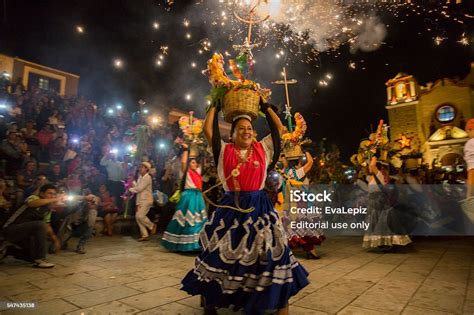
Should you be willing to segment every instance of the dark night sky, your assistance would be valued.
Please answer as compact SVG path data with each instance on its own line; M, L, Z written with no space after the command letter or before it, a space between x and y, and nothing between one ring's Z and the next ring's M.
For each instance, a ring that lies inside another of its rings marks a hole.
M200 71L211 54L197 55L199 38L209 37L213 43L213 49L224 51L232 44L209 31L199 21L195 1L176 0L170 11L166 11L165 1L139 0L57 0L47 1L3 0L1 9L0 52L81 75L80 92L101 104L120 101L131 107L142 97L152 106L166 105L186 109L204 108L202 99L211 88ZM474 60L474 19L469 19L463 28L455 22L433 23L430 16L414 16L405 18L403 22L387 13L380 16L384 24L390 24L384 46L373 52L358 52L352 55L345 45L339 49L340 54L322 54L318 63L319 67L298 62L290 66L290 77L298 79L299 84L290 88L293 108L302 112L309 125L308 135L317 142L323 137L338 145L346 158L355 151L361 138L366 137L371 123L375 126L380 118L386 118L385 101L385 82L401 71L414 75L422 85L443 77L463 77L468 73L470 62ZM254 79L273 90L272 102L283 105L283 90L270 84L279 74L283 65L266 59L265 51L276 50L269 45L261 51L254 51L257 62ZM162 44L168 44L170 52L163 67L157 68L153 64ZM465 0L463 4L449 7L456 14L473 12L473 0ZM335 77L328 87L322 88L316 82L328 71ZM449 38L437 47L432 40L436 33L443 32ZM121 57L125 62L125 68L119 71L112 66L112 59ZM470 46L463 46L456 42L464 31L471 41ZM188 16L193 24L189 29L184 29L181 22ZM186 102L182 96L188 92L193 94L193 102ZM84 25L85 33L81 35L75 31L75 25ZM355 61L358 67L355 71L348 68L349 59ZM183 36L189 30L193 35L193 40L186 41ZM156 19L161 24L157 32L151 26ZM197 69L190 69L191 60L198 64Z

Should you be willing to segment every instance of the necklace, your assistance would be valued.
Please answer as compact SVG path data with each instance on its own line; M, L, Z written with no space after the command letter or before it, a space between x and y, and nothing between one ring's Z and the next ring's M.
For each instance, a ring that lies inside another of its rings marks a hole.
M241 152L242 150L236 148L234 144L234 148L238 161L238 166L239 166L244 163L247 163L250 159L253 153L253 146L251 145L249 149L246 150L246 152L245 156L242 156Z

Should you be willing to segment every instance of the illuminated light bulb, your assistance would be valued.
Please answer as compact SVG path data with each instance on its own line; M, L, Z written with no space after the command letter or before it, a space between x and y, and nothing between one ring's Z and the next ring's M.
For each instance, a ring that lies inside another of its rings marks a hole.
M163 60L164 59L164 55L161 54L158 56L160 60Z
M76 31L81 34L84 33L84 28L82 26L78 25L76 27Z
M121 104L117 104L116 107L119 111L120 110L122 109L122 105Z
M158 124L159 120L159 118L157 117L153 117L152 120L153 125L154 124Z
M280 58L280 55L278 53L274 56L278 59Z
M114 110L112 109L108 109L108 114L113 115L114 114Z
M191 65L191 67L195 68L196 67L196 63L194 62L192 62Z
M184 18L183 24L185 27L189 27L190 23L189 20L185 19Z
M186 36L187 39L191 39L191 37L192 37L190 33L187 33Z
M192 99L192 95L190 94L186 94L185 97L186 100L190 101Z
M333 78L331 74L326 74L326 78L330 80Z
M159 29L160 26L158 22L154 22L153 24L153 28L156 30Z
M149 112L149 110L148 109L144 109L143 112L144 114L148 114Z
M162 61L161 60L157 60L156 63L157 66L162 66Z

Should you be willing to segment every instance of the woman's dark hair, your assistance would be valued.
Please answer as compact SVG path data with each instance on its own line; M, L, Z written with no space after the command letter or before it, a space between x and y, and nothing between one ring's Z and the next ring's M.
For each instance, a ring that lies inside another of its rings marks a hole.
M268 111L265 111L265 116L270 129L273 145L274 150L271 164L269 165L268 170L272 170L277 162L278 162L281 151L281 141L279 132L270 115ZM219 128L218 117L217 111L214 116L213 124L212 145L212 150L216 167L217 167L218 163L219 156L221 148L221 137ZM237 123L242 119L248 119L243 117L232 122L231 129L231 136L233 132Z

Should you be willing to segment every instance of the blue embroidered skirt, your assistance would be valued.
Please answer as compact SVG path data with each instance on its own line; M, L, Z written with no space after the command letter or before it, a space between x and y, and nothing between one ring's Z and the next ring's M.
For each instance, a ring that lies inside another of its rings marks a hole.
M170 251L179 251L183 252L190 251L198 251L202 249L199 243L199 235L207 219L207 213L201 191L196 189L185 189L181 194L181 196L172 219L168 225L162 239L162 245Z
M294 257L287 243L287 238L283 228L270 200L265 191L254 191L252 192L240 192L239 205L243 209L255 207L254 211L247 213L225 208L217 208L210 220L205 226L200 236L203 251L196 259L194 269L188 273L182 281L182 289L192 295L201 295L205 297L208 306L220 308L232 307L236 310L242 309L248 314L261 314L283 308L288 304L288 300L308 284L307 272ZM221 205L235 206L235 194L228 191L220 202Z

